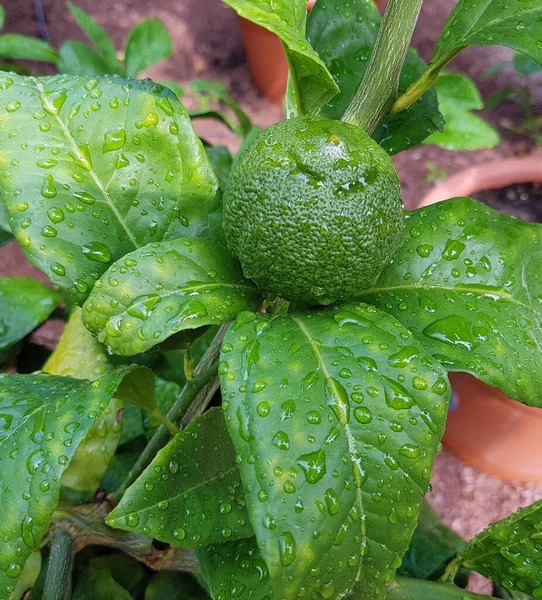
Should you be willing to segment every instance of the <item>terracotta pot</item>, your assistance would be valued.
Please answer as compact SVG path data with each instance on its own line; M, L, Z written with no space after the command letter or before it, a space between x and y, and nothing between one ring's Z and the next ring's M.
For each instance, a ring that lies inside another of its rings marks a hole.
M451 373L450 378L453 390L453 397L443 441L445 445L469 464L484 472L506 480L522 482L542 482L542 410L526 406L509 398L499 390L487 385L466 373ZM503 187L517 183L542 182L542 156L533 155L522 158L501 160L472 167L450 177L432 189L421 202L421 207L446 199L459 196L469 196L478 191Z
M286 90L288 72L288 68L281 44L277 36L266 29L255 24L245 19L240 18L241 29L246 51L247 59L254 83L260 92L271 101L279 104L283 102ZM382 12L388 0L377 0L376 4ZM316 0L309 0L307 4L309 13Z

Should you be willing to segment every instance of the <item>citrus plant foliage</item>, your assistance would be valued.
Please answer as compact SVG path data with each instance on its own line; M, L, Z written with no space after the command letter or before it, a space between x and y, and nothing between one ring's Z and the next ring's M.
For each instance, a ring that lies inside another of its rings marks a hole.
M337 123L354 102L377 41L381 18L369 0L318 0L308 20L302 0L226 0L238 13L279 35L288 59L290 75L285 135L259 134L239 107L229 103L240 125L229 125L245 139L239 161L224 148L204 148L181 101L164 85L129 78L170 52L170 39L157 21L145 21L130 34L123 63L102 28L75 5L69 8L94 47L72 42L54 56L64 74L49 78L0 73L0 223L3 244L14 234L27 258L50 278L52 286L21 278L0 279L0 358L7 372L0 376L0 600L19 600L30 587L50 600L58 581L76 597L144 598L182 597L244 600L482 598L459 588L467 569L477 570L511 591L540 598L540 507L536 504L495 525L468 544L444 527L423 502L443 433L451 392L447 372L466 371L525 405L542 407L542 226L504 216L471 199L457 198L407 213L401 206L398 180L388 155L427 141L454 145L460 132L485 130L470 112L479 106L475 91L459 75L444 73L438 87L448 134L431 85L448 62L468 45L505 44L541 63L540 47L522 29L540 26L541 0L459 0L427 67L409 46L391 106L369 137L356 124ZM27 336L53 313L68 320L57 348L34 368L20 364ZM116 549L106 556L78 553L74 580L55 571L63 556L90 543ZM225 89L200 83L193 89L224 101ZM346 132L354 132L359 149L348 154ZM202 104L195 117L214 111ZM153 576L141 563L161 572Z

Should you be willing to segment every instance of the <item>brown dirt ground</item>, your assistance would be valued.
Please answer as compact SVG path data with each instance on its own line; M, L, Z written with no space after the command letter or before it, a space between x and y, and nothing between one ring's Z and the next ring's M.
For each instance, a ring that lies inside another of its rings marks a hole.
M218 0L163 0L159 3L150 3L143 0L79 0L78 4L105 27L120 48L130 28L142 19L151 16L162 19L173 37L175 48L174 56L150 69L147 75L155 79L174 79L185 85L194 77L220 80L229 84L232 95L247 111L256 123L266 127L282 117L282 108L269 102L257 92L251 83L237 20L233 12ZM466 538L470 538L489 524L542 497L542 484L517 484L500 480L478 472L445 449L438 455L432 480L433 490L427 497L446 523ZM451 174L472 164L525 152L529 147L527 140L507 135L499 148L472 152L451 152L432 146L424 146L401 154L394 158L402 184L406 207L413 208L428 188L426 163L431 162ZM479 77L488 65L510 59L510 51L503 48L470 48L454 61L452 68L467 74L477 81L485 98L494 92L518 83L513 73L505 71L484 82ZM454 0L426 0L413 41L423 58L428 60L441 27L454 4ZM55 46L59 46L65 39L84 39L61 0L42 0L50 35ZM33 4L30 0L4 0L7 16L6 31L37 35ZM23 274L44 278L41 274L30 266L14 243L0 251L0 275ZM226 144L234 151L239 145L238 140L225 128L213 123L199 123L199 134L216 144ZM496 126L503 117L517 121L520 115L515 107L507 106L489 112L489 120ZM44 342L52 343L58 332L51 326L40 329L39 335ZM488 593L488 584L478 577L471 586L477 591Z

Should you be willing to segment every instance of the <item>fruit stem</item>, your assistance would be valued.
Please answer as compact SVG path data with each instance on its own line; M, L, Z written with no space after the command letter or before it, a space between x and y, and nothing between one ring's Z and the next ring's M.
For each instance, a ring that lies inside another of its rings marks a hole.
M422 4L424 0L389 0L367 70L354 98L342 118L345 122L360 126L369 134L373 132L384 115L388 113L397 97L400 75Z

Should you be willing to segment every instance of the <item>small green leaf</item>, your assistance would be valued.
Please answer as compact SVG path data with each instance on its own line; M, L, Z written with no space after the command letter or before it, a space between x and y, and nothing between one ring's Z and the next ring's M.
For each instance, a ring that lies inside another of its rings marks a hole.
M469 372L489 385L501 389L512 398L533 406L542 406L542 372L540 368L540 350L542 346L542 272L540 268L542 257L542 225L525 222L501 214L472 199L457 198L414 211L406 215L404 243L375 285L361 294L363 299L392 314L405 325L448 370Z
M542 598L542 582L540 576L542 560L540 556L540 542L542 538L542 500L520 510L509 517L493 524L469 542L465 548L458 556L458 563L469 569L476 571L509 589L531 595L535 598Z
M430 70L438 72L453 58L466 47L474 45L488 46L495 45L504 45L526 54L542 65L542 46L539 42L542 37L542 0L512 0L504 2L500 0L459 0L450 15L437 42L429 68Z
M154 394L156 407L160 414L166 415L173 404L182 391L182 387L173 381L168 381L155 377L155 390ZM143 428L147 439L150 439L160 424L160 422L146 413L143 417Z
M493 597L472 593L454 585L446 583L419 580L401 577L398 577L392 584L386 597L386 600L493 600Z
M138 24L131 32L126 43L125 54L125 74L130 77L135 77L144 70L156 63L170 56L173 49L171 37L162 22L157 19L146 19Z
M78 24L104 61L107 69L106 74L122 74L122 66L116 56L116 50L113 43L101 26L84 11L73 3L68 2L68 8ZM91 75L100 73L90 73L86 71L78 74L86 74Z
M256 308L261 301L261 292L242 276L241 269L225 247L200 238L182 239L152 244L131 253L113 265L97 283L84 306L83 317L85 324L114 354L133 355L147 350L174 334L185 329L194 329L206 325L219 324L232 320L239 311Z
M0 419L2 424L0 436L0 480L10 484L3 487L3 507L0 525L0 596L7 596L13 589L28 557L38 546L49 525L52 514L58 503L61 476L68 466L78 447L124 380L137 374L139 368L134 366L119 369L93 382L44 374L0 376Z
M317 593L338 597L351 591L356 582L363 600L380 600L385 594L412 535L444 425L450 389L443 369L394 318L366 304L348 305L290 317L242 313L225 337L219 366L227 426L237 452L248 512L277 597L293 600L302 589L308 598Z
M416 529L411 540L410 545L397 572L398 575L421 579L428 579L442 575L444 566L463 548L466 542L451 530L442 524L437 514L425 501L421 509Z
M513 55L513 65L515 69L518 74L523 76L528 77L542 71L542 66L527 55L522 52L515 51Z
M78 573L77 580L71 600L89 600L90 598L98 600L134 600L134 598L127 588L115 578L112 571L115 565L111 563L111 557L99 557L90 560L80 573ZM143 567L128 557L124 556L125 561L124 572L130 572L132 577L144 578Z
M48 318L60 301L60 294L55 290L34 279L19 277L0 278L0 354L3 353L27 335Z
M5 20L5 10L1 4L0 7L0 30L2 30L4 26Z
M159 571L153 578L145 590L144 600L206 600L208 596L191 574L171 571Z
M307 38L329 69L340 89L340 93L333 97L319 112L320 116L333 119L340 119L352 100L364 76L377 36L381 20L380 14L373 3L365 0L353 0L346 9L342 0L318 0L308 18L307 25ZM404 111L386 117L372 136L392 155L409 147L419 144L430 134L442 128L442 120L439 112L435 92L429 92L412 107ZM425 71L425 65L413 49L408 53L400 81L400 91L402 92Z
M470 111L484 109L484 103L474 82L465 75L458 73L447 72L441 74L436 83L436 88L439 106L446 124L443 132L435 133L426 139L424 143L433 144L451 150L475 150L494 147L501 141L498 133L490 124Z
M233 158L226 146L215 146L206 148L207 154L216 175L219 181L221 189L224 190L233 164Z
M221 409L214 408L192 421L188 427L173 438L166 447L161 450L135 483L126 491L119 504L108 516L107 522L110 526L144 534L179 547L197 547L252 536L253 532L249 523L234 449L225 426Z
M0 36L0 58L5 59L24 59L48 62L57 63L59 59L59 55L54 48L44 41L36 38L15 34L6 34Z
M101 76L110 73L107 63L93 50L85 44L77 41L70 40L64 43L59 50L60 58L58 68L60 73L65 74L95 76Z
M281 40L289 65L293 88L296 90L297 109L300 114L315 112L337 94L339 89L328 69L316 52L305 38L306 14L306 0L279 0L271 2L270 0L224 0L226 4L235 9L239 16L251 21L277 35Z
M13 230L29 260L82 304L96 281L112 263L126 254L151 242L183 236L222 237L217 180L185 110L173 93L152 82L104 78L96 79L80 76L62 76L43 78L26 78L10 74L0 78L2 92L0 142L0 188Z
M268 600L274 597L270 584L268 568L258 549L255 538L251 538L238 541L213 545L197 550L197 556L202 574L208 586L213 600L219 600L233 598L240 600Z

